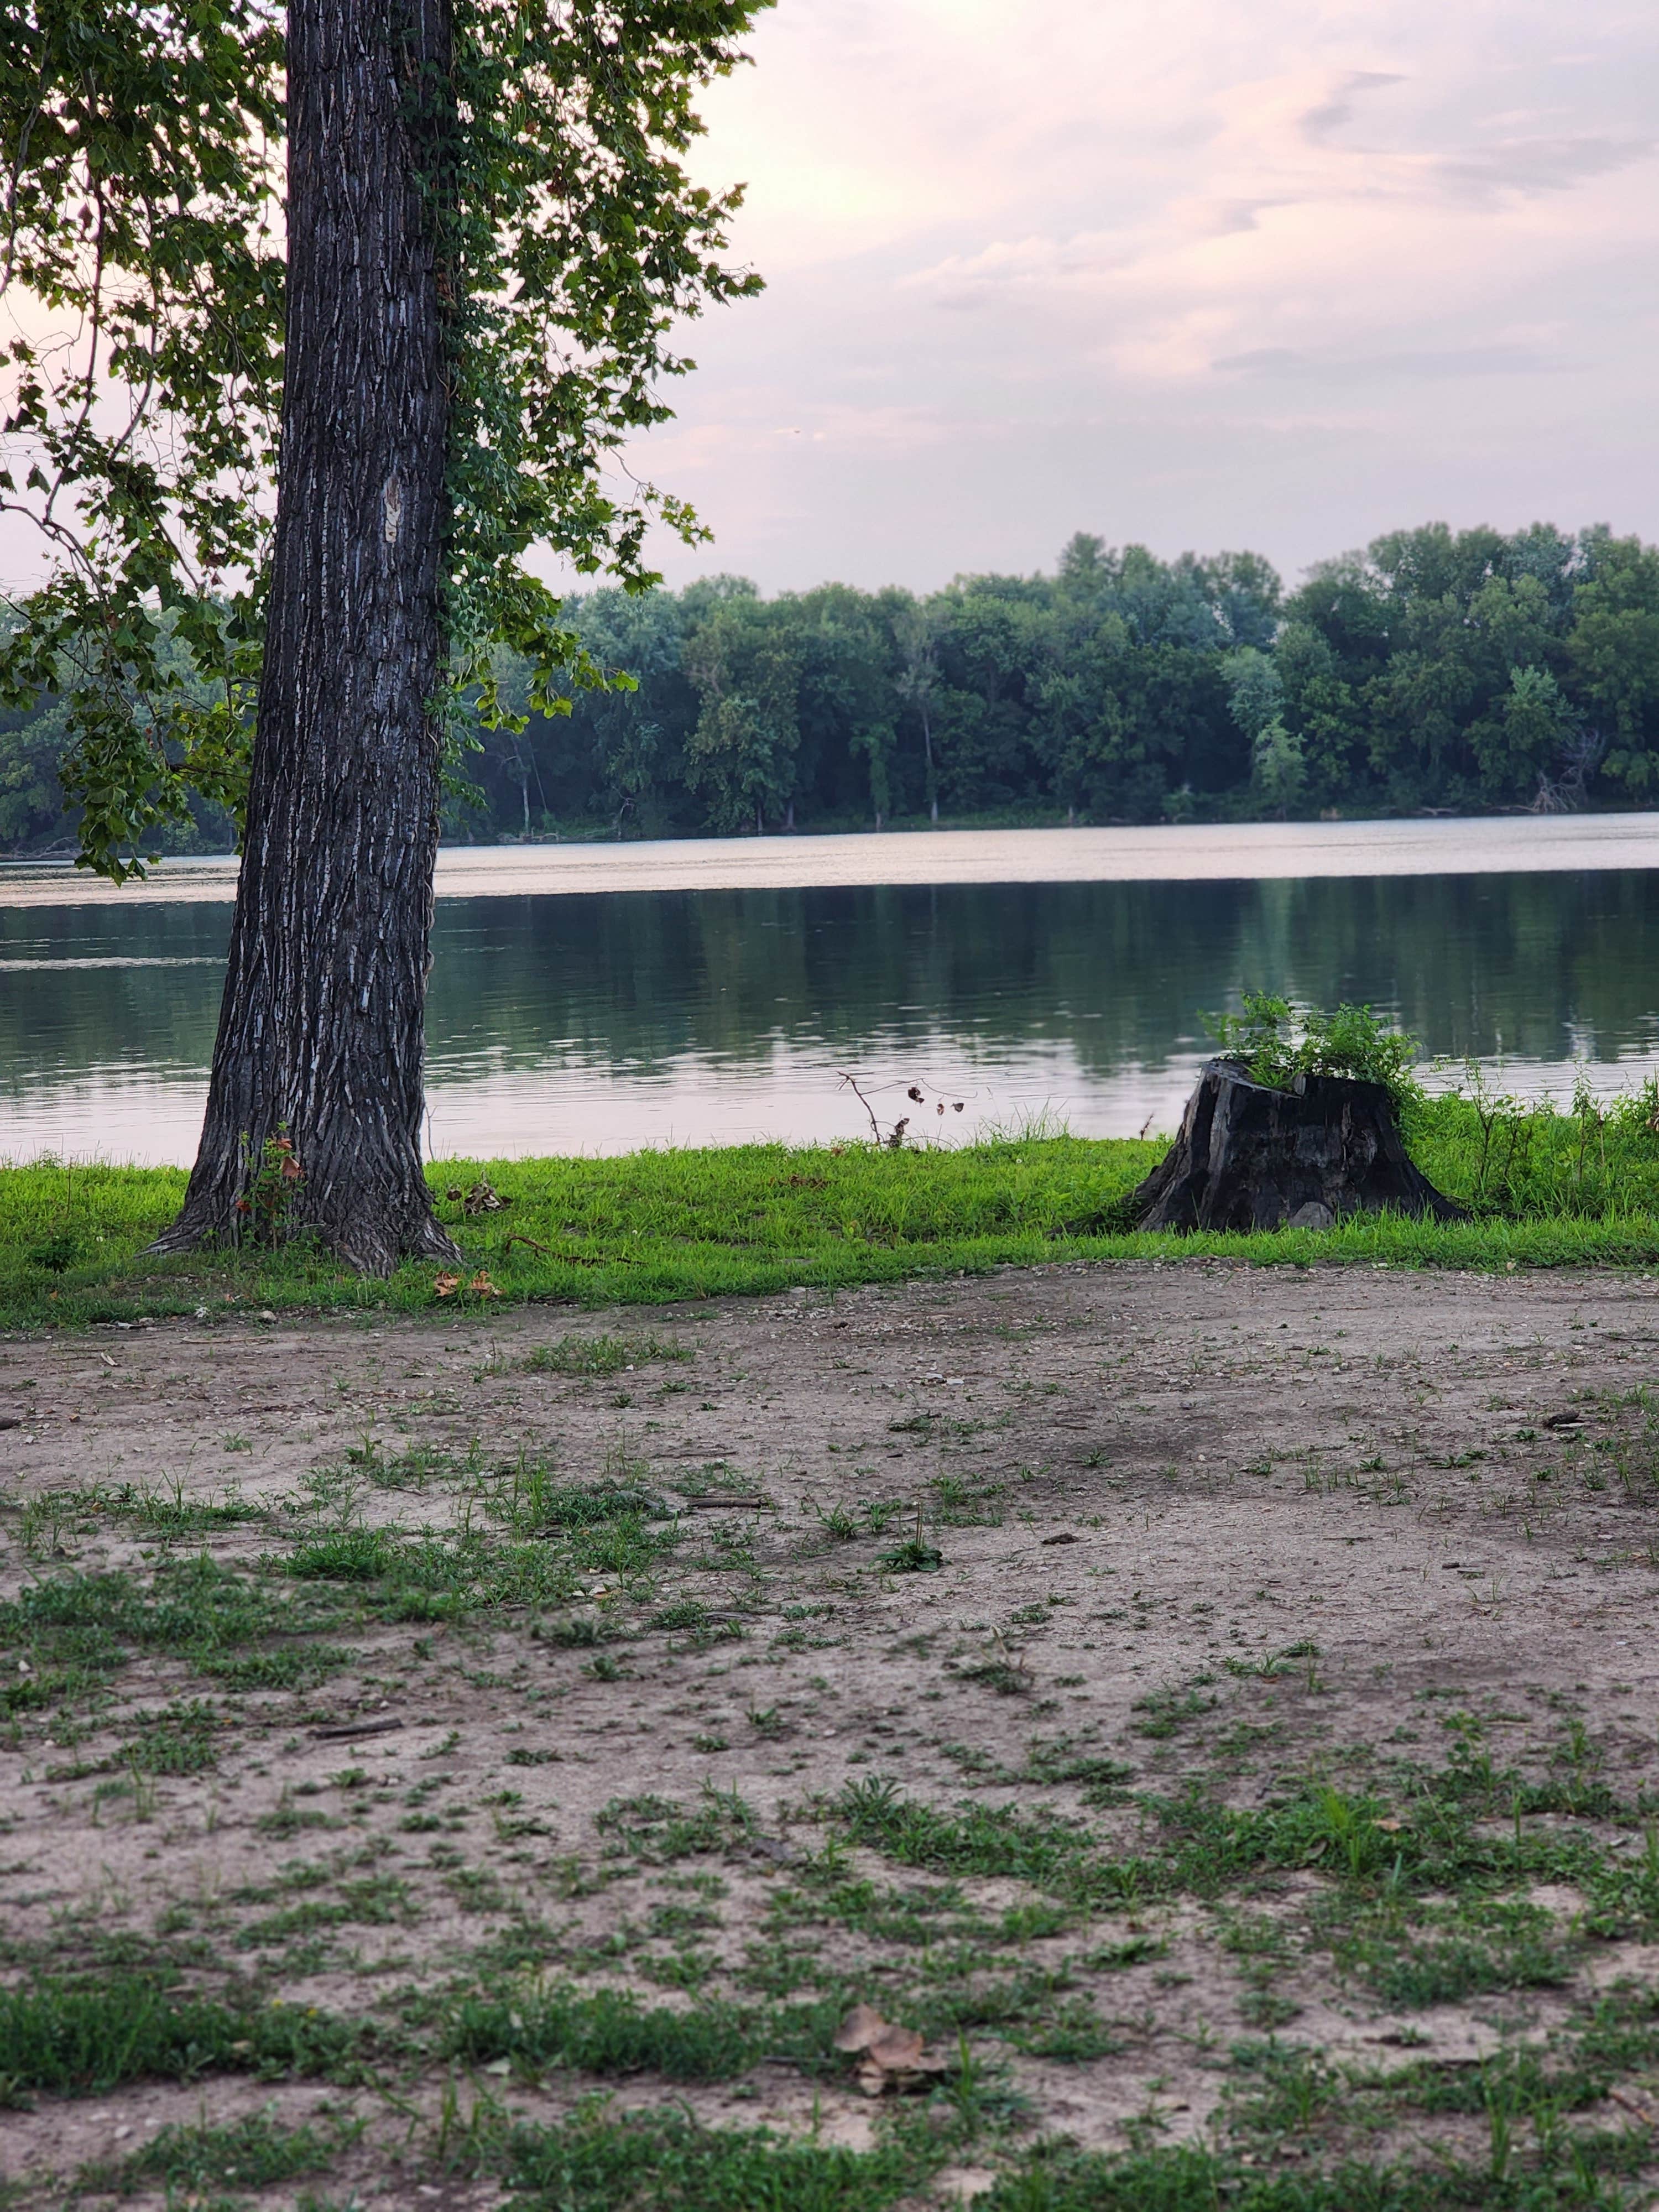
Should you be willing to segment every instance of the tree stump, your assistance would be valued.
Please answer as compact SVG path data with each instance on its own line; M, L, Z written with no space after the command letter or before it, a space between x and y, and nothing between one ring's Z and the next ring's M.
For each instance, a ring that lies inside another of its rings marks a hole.
M1254 1231L1287 1226L1323 1229L1356 1213L1388 1210L1446 1221L1468 1219L1468 1211L1437 1191L1407 1154L1389 1091L1381 1085L1337 1077L1300 1076L1288 1091L1255 1082L1239 1062L1220 1059L1208 1062L1186 1108L1178 1139L1165 1158L1138 1189L1132 1201L1139 1229Z

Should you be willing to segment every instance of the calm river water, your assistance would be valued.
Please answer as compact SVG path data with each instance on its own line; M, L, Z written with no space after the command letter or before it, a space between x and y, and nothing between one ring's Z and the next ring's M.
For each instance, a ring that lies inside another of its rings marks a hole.
M1606 1091L1659 1068L1659 818L1625 817L1571 823L1314 824L1285 830L1000 833L445 854L428 1025L431 1150L439 1157L628 1150L642 1145L855 1136L867 1125L838 1076L849 1070L891 1115L911 1082L966 1103L951 1135L1048 1113L1082 1134L1113 1134L1172 1125L1207 1042L1200 1016L1255 985L1324 1003L1363 999L1399 1018L1434 1055L1498 1067L1509 1089L1567 1092L1579 1060ZM183 1163L193 1153L217 1008L234 876L228 864L170 864L134 896L39 869L0 870L0 1158L65 1156Z

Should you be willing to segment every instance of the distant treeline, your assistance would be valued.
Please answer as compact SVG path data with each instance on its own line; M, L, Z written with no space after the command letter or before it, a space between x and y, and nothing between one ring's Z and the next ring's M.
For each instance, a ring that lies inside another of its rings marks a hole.
M1290 595L1267 560L1248 552L1166 561L1079 534L1051 575L962 577L930 597L833 585L769 599L733 577L635 598L604 589L572 602L570 614L597 659L635 678L638 687L580 695L568 718L532 717L524 732L483 731L466 764L474 797L451 800L446 828L455 837L731 833L980 818L1146 822L1659 804L1659 550L1600 526L1571 536L1543 523L1512 535L1435 525L1381 537L1365 550L1319 564ZM54 771L64 739L59 710L0 720L0 845L36 850L71 835ZM502 658L503 692L524 698L525 672ZM226 825L202 817L201 842L223 842Z

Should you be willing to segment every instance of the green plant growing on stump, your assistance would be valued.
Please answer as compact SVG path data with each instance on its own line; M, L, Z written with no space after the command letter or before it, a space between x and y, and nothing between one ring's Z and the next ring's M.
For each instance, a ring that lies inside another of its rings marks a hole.
M1223 1056L1240 1062L1255 1082L1288 1091L1302 1076L1340 1077L1376 1084L1388 1090L1398 1110L1419 1103L1425 1095L1413 1072L1421 1053L1418 1040L1387 1026L1369 1005L1343 1004L1328 1012L1258 990L1243 994L1243 1012L1202 1017Z

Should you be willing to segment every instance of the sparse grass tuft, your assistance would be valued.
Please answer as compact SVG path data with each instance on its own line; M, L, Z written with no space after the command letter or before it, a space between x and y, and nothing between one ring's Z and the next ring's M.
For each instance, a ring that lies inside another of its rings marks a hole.
M295 1578L371 1584L363 1599L369 1612L382 1620L411 1622L458 1619L472 1611L520 1606L556 1612L583 1595L583 1577L595 1575L643 1583L680 1540L677 1524L653 1524L632 1491L571 1491L548 1493L550 1506L567 1517L550 1520L545 1533L562 1540L538 1540L522 1526L503 1537L474 1526L410 1535L386 1528L335 1530L303 1541L281 1564ZM548 1641L598 1641L577 1623L567 1637L548 1626L538 1632Z
M1014 1876L1042 1887L1073 1881L1091 1850L1091 1838L1077 1825L1045 1812L1026 1814L1012 1808L962 1807L951 1813L904 1796L891 1781L872 1778L846 1786L831 1807L836 1818L855 1841L875 1847L900 1863L931 1872L987 1876Z
M734 1789L723 1791L706 1784L700 1803L690 1811L678 1802L648 1794L610 1801L596 1816L596 1826L614 1852L651 1864L665 1864L688 1857L718 1853L744 1841L756 1831L757 1815Z
M653 1361L684 1361L693 1357L690 1349L674 1341L649 1334L637 1336L604 1334L591 1336L566 1335L553 1345L538 1347L517 1363L520 1371L608 1376Z
M687 2113L673 2108L618 2117L594 2104L556 2127L517 2129L507 2137L500 2171L521 2212L884 2212L920 2184L944 2154L910 2130L891 2133L872 2151L860 2153L817 2142L787 2140L767 2130L703 2129Z
M83 2170L78 2184L82 2192L132 2194L147 2184L162 2183L170 2192L191 2191L190 2203L199 2201L194 2192L216 2191L222 2182L234 2182L238 2193L326 2171L347 2143L361 2133L361 2123L324 2130L307 2125L285 2129L268 2112L259 2112L224 2126L166 2124L138 2151L125 2160Z
M31 1583L14 1600L0 1603L0 1650L24 1654L30 1671L7 1678L0 1693L0 1712L15 1714L84 1696L125 1667L132 1649L179 1659L228 1689L291 1688L317 1680L345 1662L349 1654L317 1641L317 1632L337 1619L332 1611L296 1605L256 1581L200 1554L159 1561L147 1586L127 1571L70 1572Z

